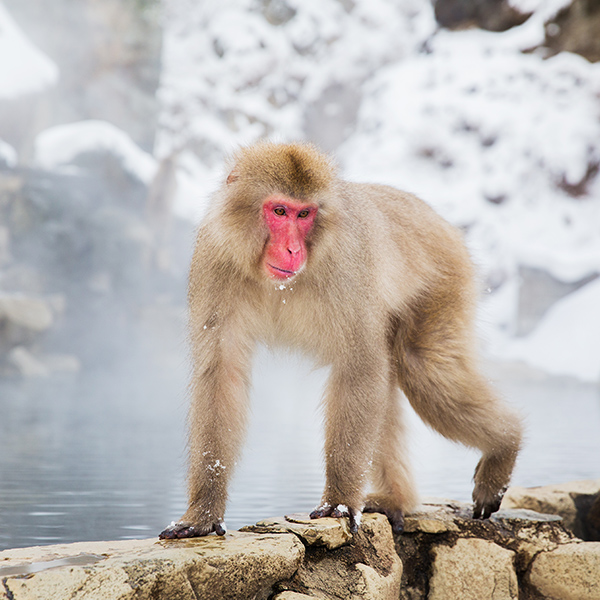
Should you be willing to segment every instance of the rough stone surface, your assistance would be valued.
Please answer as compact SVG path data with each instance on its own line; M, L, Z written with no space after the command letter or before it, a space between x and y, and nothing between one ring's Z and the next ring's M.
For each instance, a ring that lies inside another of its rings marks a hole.
M505 549L489 541L478 539L459 539L453 547L439 546L434 551L435 556L430 584L430 593L427 600L447 600L451 598L459 598L463 600L512 600L518 598L518 582L514 567L515 553Z
M347 544L352 538L346 519L325 518L313 520L306 514L294 514L283 517L279 517L262 520L252 527L242 528L246 531L263 532L290 532L299 536L307 546L324 546L331 550Z
M450 531L459 531L459 527L455 522L455 514L452 507L460 506L449 501L425 500L421 506L415 511L405 517L405 525L404 529L405 533L421 532L424 533L442 533Z
M600 496L600 479L578 481L562 484L528 488L513 486L507 491L502 504L502 508L526 508L542 513L557 515L562 517L566 528L582 539L590 541L600 541L600 523L596 524L594 507Z
M347 519L309 519L306 514L267 519L245 531L197 539L168 541L148 540L84 543L0 551L0 600L89 600L190 600L220 598L295 600L314 598L332 600L512 600L520 596L521 600L600 600L600 542L582 542L562 526L561 516L540 514L528 509L503 509L487 520L472 520L472 505L446 500L428 500L406 519L406 532L394 536L386 516L366 513L357 534L349 534Z
M404 570L400 600L428 600L436 553L439 548L453 548L459 539L478 539L510 552L513 557L515 577L520 580L524 577L533 559L541 552L556 549L560 544L569 543L574 539L572 534L563 528L560 517L553 515L543 515L530 510L501 510L488 520L472 520L472 505L448 500L429 500L405 519L409 529L396 538L396 549L403 562ZM493 593L495 580L489 580L493 583L488 593ZM456 573L460 579L463 572L459 569ZM480 584L485 588L485 580Z
M563 51L573 52L585 57L592 62L600 61L600 3L596 0L574 0L559 11L555 17L545 25L545 45L553 54Z
M435 0L434 5L435 18L441 26L453 29L460 29L475 26L492 31L504 31L521 24L528 18L529 14L521 12L512 6L508 0Z
M399 599L402 573L402 563L395 550L391 527L386 517L379 514L364 514L359 532L353 536L351 542L334 550L328 550L324 547L307 547L306 558L291 581L281 586L283 591L293 591L324 599L363 600L395 600ZM339 526L346 520L342 519Z
M533 563L528 581L543 598L550 598L554 600L600 600L600 542L593 542L583 543L579 542L564 545L552 551L539 554Z
M277 581L289 579L295 573L304 556L304 547L298 538L291 534L255 534L235 532L222 537L211 536L192 540L163 541L150 540L100 543L87 543L4 551L0 553L0 599L5 600L62 600L66 599L107 600L147 599L180 600L242 598L267 599L272 593L272 587Z

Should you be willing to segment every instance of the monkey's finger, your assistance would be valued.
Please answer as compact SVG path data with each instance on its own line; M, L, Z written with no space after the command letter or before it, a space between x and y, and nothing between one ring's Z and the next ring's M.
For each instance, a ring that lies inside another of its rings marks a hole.
M309 515L311 519L314 519L326 517L333 516L334 507L328 503L324 503L313 510Z
M339 504L332 510L331 517L338 518L349 517L349 525L351 533L356 533L360 524L362 515L361 511L353 508L350 508L345 505Z
M362 517L362 511L354 509L349 509L349 524L350 532L354 534L358 532L358 529L360 525Z
M177 539L182 538L193 537L201 535L191 524L187 523L174 523L168 527L159 534L159 539Z
M331 515L334 518L339 518L348 517L349 515L348 507L344 505L339 504L332 510Z
M473 513L473 519L481 519L482 517L482 512L483 508L481 504L477 502L474 504Z
M209 525L204 527L192 525L190 522L180 522L178 523L173 523L159 534L159 539L180 539L187 538L206 536L214 530L214 525Z
M213 527L214 530L216 534L220 536L224 536L227 532L227 528L225 522L217 522Z

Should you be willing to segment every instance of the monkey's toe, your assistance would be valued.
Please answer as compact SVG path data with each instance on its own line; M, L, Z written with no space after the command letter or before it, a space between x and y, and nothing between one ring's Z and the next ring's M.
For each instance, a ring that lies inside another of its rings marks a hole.
M225 522L219 522L202 526L194 525L187 522L180 522L178 523L173 523L159 534L159 539L180 539L206 536L214 531L217 535L224 536L227 530Z
M473 516L474 519L488 519L493 513L498 511L501 503L501 499L494 501L490 503L482 503L476 502L474 503Z
M498 511L507 488L505 487L490 499L483 499L474 497L473 519L488 519L493 513ZM475 491L473 496L476 496Z
M362 512L371 513L377 513L384 514L388 519L391 525L394 534L399 534L404 532L404 512L400 509L391 509L379 506L371 505L366 505Z
M327 517L331 516L335 508L327 503L324 503L313 510L309 515L311 519L315 519Z
M356 533L360 524L362 514L360 510L353 509L341 504L334 506L326 503L313 510L310 514L310 518L314 519L326 517L340 518L349 517L349 527L351 533Z

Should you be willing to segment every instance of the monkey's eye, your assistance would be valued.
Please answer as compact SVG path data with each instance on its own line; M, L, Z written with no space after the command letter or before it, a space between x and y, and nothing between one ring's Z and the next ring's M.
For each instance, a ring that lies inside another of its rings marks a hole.
M305 210L307 209L303 210L298 214L299 219L300 218L306 218L309 214L309 210Z
M278 207L273 210L273 212L278 216L285 216L286 213L284 208L280 207Z

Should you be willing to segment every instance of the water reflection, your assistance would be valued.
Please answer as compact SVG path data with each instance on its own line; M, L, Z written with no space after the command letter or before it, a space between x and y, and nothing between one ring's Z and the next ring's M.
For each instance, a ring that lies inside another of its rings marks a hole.
M0 382L0 548L76 541L151 537L185 511L185 368L162 369L147 365L143 368L124 368L117 372L95 372L71 378ZM311 365L294 357L276 357L263 350L255 366L251 424L243 458L232 486L227 519L229 528L237 528L265 517L310 510L318 501L323 485L319 402L327 371L311 371ZM501 390L527 417L527 440L513 480L518 485L539 485L600 476L600 400L598 387L573 382L541 380L536 381L502 377ZM468 500L477 453L450 443L427 429L413 413L409 412L413 461L421 494Z

